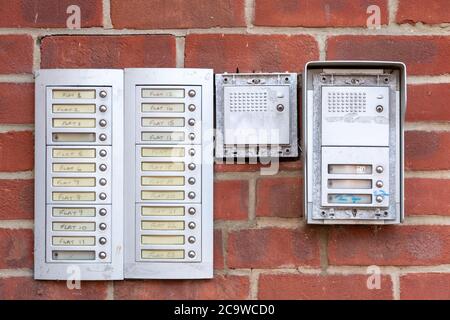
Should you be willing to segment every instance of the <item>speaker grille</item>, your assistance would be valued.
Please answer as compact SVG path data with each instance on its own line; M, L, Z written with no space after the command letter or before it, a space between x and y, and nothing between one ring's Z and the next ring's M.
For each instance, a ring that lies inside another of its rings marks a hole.
M251 92L229 92L229 104L230 112L266 112L268 109L268 93L264 90L265 91Z
M328 94L328 112L333 113L366 113L366 101L367 97L365 92L351 92L329 91Z

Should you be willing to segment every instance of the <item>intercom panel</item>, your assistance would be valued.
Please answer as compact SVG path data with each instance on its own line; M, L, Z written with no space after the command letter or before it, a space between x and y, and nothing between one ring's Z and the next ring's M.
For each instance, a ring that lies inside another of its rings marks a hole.
M215 79L216 83L216 158L289 157L298 157L297 124L297 73L257 73L255 74L217 74Z
M35 188L35 278L54 280L100 280L123 279L123 125L123 70L72 70L53 69L36 71Z
M305 216L308 223L351 224L391 224L400 223L403 219L403 128L406 103L406 69L403 64L392 62L310 62L305 68L303 88L303 156L305 163Z
M127 187L124 194L126 207L125 228L126 232L125 247L125 278L158 278L162 279L203 278L211 278L213 273L213 85L213 71L206 69L125 69L125 101L127 108L125 116L125 183Z

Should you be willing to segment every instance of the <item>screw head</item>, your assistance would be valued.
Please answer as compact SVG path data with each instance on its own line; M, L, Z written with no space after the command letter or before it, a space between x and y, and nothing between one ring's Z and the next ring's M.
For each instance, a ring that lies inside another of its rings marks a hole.
M383 196L377 196L376 199L376 201L380 203L383 202L384 198Z
M190 236L188 239L188 241L191 245L192 244L196 242L196 238L194 236Z
M99 211L99 213L101 216L105 216L107 214L107 210L105 208L101 208Z
M189 251L188 254L189 258L195 258L196 255L194 251Z
M189 139L192 140L196 139L195 138L195 134L194 133L190 133L189 135Z
M196 106L194 104L190 104L188 107L188 110L192 112L196 110Z
M379 188L382 188L384 186L383 181L379 180L376 182L376 186Z
M382 166L377 166L376 168L376 172L379 173L383 173L384 169Z
M196 195L194 192L189 192L188 195L189 199L194 199Z
M99 167L100 171L106 171L107 170L107 166L105 164L101 164Z
M107 196L105 193L101 193L100 192L99 197L101 200L106 200Z
M101 127L105 127L107 125L107 121L105 119L101 119L99 122L99 124Z
M280 112L284 111L284 105L280 104L278 104L276 108L278 109L276 110Z
M101 98L105 98L107 96L107 92L103 90L102 91L101 90L99 94Z
M191 149L193 148L189 149L189 154L190 156L194 156L195 154L195 149Z
M107 184L107 180L103 178L99 180L100 185L105 186Z
M108 255L104 252L100 252L99 254L99 258L101 259L105 259L107 256Z
M194 163L190 163L189 162L188 167L190 170L195 170L196 166Z
M107 111L107 107L105 105L101 105L99 108L100 112L104 112L103 113Z
M101 231L102 230L106 230L107 226L106 223L100 223L99 227Z
M195 124L195 119L192 119L192 118L188 120L188 124L191 126L194 126Z
M100 141L105 141L107 138L106 134L100 134L99 137Z
M376 111L379 113L383 112L384 109L383 106L379 105L376 107Z
M188 210L189 214L194 215L196 213L196 209L192 207L191 206Z
M99 151L99 153L101 157L105 157L107 155L107 151L103 149Z
M191 97L195 97L196 95L196 91L194 90L189 90L188 94L190 98Z
M196 181L195 178L192 177L188 179L188 183L191 185L195 184Z
M99 243L102 245L106 244L107 242L106 238L102 237L99 239Z

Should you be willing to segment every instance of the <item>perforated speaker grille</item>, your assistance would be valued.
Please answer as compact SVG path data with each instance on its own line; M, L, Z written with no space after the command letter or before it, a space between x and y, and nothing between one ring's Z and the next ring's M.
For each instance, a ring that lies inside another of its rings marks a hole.
M230 112L266 112L268 109L268 95L267 91L260 91L256 92L229 92L229 104Z
M362 113L366 112L366 92L345 92L333 91L328 93L328 112L335 113L347 113L351 112L356 113Z

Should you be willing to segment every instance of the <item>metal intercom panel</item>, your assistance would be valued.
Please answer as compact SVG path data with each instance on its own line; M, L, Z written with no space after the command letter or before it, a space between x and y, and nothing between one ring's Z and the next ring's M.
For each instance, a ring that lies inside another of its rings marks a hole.
M333 62L311 62L306 65L303 86L303 147L305 190L305 216L308 223L343 224L395 224L403 221L403 129L406 104L406 68L404 64L393 62L365 62L361 61L349 62L331 61Z
M258 73L256 74L217 74L215 79L216 85L216 158L288 157L298 157L297 124L297 73Z
M125 115L125 173L126 190L124 195L126 206L125 228L126 232L125 245L125 278L158 278L162 279L209 278L213 277L213 71L208 69L125 69L125 101L127 108Z
M36 71L35 154L35 278L54 280L100 280L123 279L123 96L123 70L67 70L54 69Z

